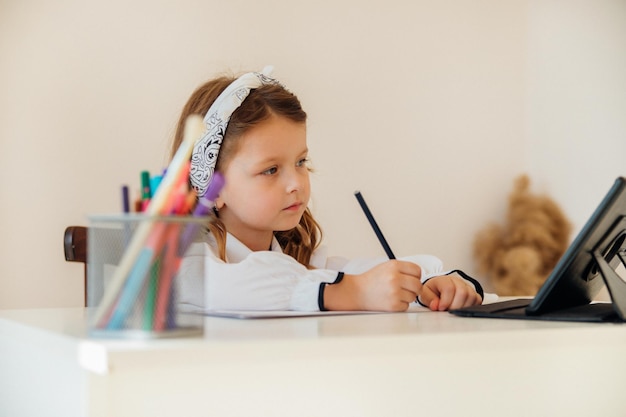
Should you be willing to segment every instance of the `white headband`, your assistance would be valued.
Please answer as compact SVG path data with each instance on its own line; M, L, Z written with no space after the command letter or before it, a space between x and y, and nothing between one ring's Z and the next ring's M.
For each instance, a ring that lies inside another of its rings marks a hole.
M280 84L275 80L269 77L273 68L265 67L261 73L253 72L244 74L230 84L218 97L210 107L204 119L206 130L202 137L197 141L192 152L190 172L190 183L197 191L199 197L204 196L211 181L216 165L219 152L228 123L234 111L239 108L252 89L256 89L263 85L272 84Z

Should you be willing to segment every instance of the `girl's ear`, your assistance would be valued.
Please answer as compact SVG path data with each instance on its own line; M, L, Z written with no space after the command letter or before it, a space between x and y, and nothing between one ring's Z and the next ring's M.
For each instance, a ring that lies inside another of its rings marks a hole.
M218 211L223 208L225 203L224 203L223 199L219 196L215 199L214 205L215 203L215 207Z

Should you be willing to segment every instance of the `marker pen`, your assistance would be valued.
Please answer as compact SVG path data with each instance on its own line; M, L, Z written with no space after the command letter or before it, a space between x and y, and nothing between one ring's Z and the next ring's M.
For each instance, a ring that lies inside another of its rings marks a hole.
M127 185L123 185L122 188L122 210L124 214L130 213L130 203L129 188Z
M150 201L152 195L150 185L150 175L148 171L141 171L141 193L142 207L142 211L146 211L148 205Z
M195 217L207 216L213 208L216 200L225 183L225 179L221 173L215 172L204 196L199 198L198 202L192 214ZM185 253L192 242L194 237L197 232L200 225L196 223L189 223L186 227L181 236L181 242L179 246L179 255L181 256Z

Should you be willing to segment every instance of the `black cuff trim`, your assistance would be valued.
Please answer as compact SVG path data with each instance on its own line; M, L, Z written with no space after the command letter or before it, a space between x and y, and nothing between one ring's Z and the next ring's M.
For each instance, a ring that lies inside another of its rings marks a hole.
M484 291L480 283L475 279L471 277L464 272L460 270L454 270L445 275L449 275L455 273L459 274L461 277L470 282L474 285L476 291L480 296L483 301L484 299Z
M319 287L318 298L318 306L320 311L329 311L325 308L324 303L324 293L325 287L328 283L322 282Z
M326 285L331 285L336 284L342 281L344 277L344 273L340 271L338 273L336 278L332 283L328 283L324 282L320 283L318 294L318 307L320 311L328 311L325 306L324 303L324 293Z

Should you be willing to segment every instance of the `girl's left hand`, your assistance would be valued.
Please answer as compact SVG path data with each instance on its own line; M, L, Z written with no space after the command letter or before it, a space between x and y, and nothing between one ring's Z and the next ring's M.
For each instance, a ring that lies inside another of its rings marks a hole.
M482 299L475 289L472 284L468 282L456 274L433 277L426 282L423 287L428 291L423 291L420 295L420 301L434 311L443 311L476 305L482 303Z

